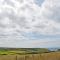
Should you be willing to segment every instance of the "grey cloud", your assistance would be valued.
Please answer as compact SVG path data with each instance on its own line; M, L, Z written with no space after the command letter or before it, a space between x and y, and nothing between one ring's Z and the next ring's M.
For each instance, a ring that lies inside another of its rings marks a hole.
M14 3L10 0L4 0L4 4L5 3L9 5L14 7Z
M20 17L16 15L13 13L9 13L5 11L5 12L0 13L0 20L1 20L6 17L10 19L8 20L10 20L14 23L16 23L20 25L21 27L25 27L27 22L25 17L21 16L23 17L20 16ZM1 27L6 27L4 25L0 24Z
M47 34L56 34L57 33L58 35L58 31L60 33L59 29L60 29L58 22L54 22L57 21L59 21L60 17L59 14L60 16L60 8L57 6L58 7L54 7L56 6L50 7L51 4L48 5L49 2L50 4L50 0L47 0L46 0L45 5L43 3L42 7L39 6L35 4L36 3L31 1L33 0L25 0L26 1L23 3L22 3L22 7L21 5L17 3L16 2L17 2L19 1L18 0L14 0L13 1L15 1L16 6L14 4L12 1L8 0L10 1L6 0L5 1L7 6L10 5L12 6L10 7L6 7L5 5L5 8L3 4L2 8L3 6L2 11L0 14L0 34L1 38L0 36L0 40L2 44L2 46L6 45L4 46L10 45L8 46L12 45L10 46L14 45L15 46L16 44L17 47L23 45L23 44L26 46L28 45L25 45L27 43L29 42L31 46L32 43L32 47L33 46L32 39L30 43L30 41L29 39L30 37L29 38L24 36L23 33L26 32L24 33L29 32L33 32L37 33L38 31L38 33ZM5 26L3 22L2 24L1 21L4 22L5 18L8 18L9 20L9 24L5 24ZM51 0L53 3L57 3L56 2ZM19 0L20 2L24 2L22 0ZM25 40L26 42L22 43L24 42L21 40ZM28 42L27 42L26 39L28 39ZM39 39L38 43L40 41ZM37 41L36 39L36 41L35 44ZM55 4L57 5L59 4ZM14 7L12 7L13 5Z
M42 12L42 14L44 18L47 18L48 20L53 20L57 22L60 22L60 1L59 0L56 1L56 0L50 0L50 1L47 0L46 3L44 4L44 7L46 9L46 11L45 10ZM47 3L47 2L49 2ZM48 3L50 3L48 4Z
M36 24L38 25L34 26L36 29L42 29L46 28L46 25Z
M23 0L17 0L21 3L23 3L25 1Z
M41 11L43 7L44 7L43 11L42 11L42 17L43 17L43 19L41 19L41 15L39 10L40 10L40 9L36 10L39 7L35 5L32 5L36 3L31 4L26 1L27 3L23 4L23 6L20 6L18 7L17 5L16 7L12 7L17 9L15 13L15 10L9 8L5 8L2 10L2 13L0 13L0 19L3 19L4 18L7 17L10 21L12 21L8 27L10 26L10 28L13 28L15 23L16 24L19 25L19 28L22 31L22 29L25 29L25 30L28 29L28 30L31 29L32 31L35 31L36 30L36 31L39 31L40 28L40 32L47 32L48 29L48 34L49 32L53 31L53 27L56 28L55 25L53 25L53 22L51 23L50 20L55 20L55 19L58 20L60 17L58 16L59 15L59 11L58 11L59 9L57 7L53 6L53 8L52 7L50 7L50 5L48 5L49 1L47 1L48 3L45 3L45 5L41 7ZM3 28L6 27L4 25L0 24L1 27L3 27ZM10 3L9 1L6 0L5 2ZM46 19L48 20L48 23L46 23ZM21 7L23 8L23 11L21 10ZM55 16L57 12L58 15L57 16ZM46 11L46 6L48 11ZM27 8L26 11L24 9ZM44 21L44 22L40 22L40 21ZM17 3L18 1L16 1ZM52 2L54 2L53 0ZM36 6L35 8L34 6ZM21 12L23 13L21 14ZM9 11L11 11L9 12ZM52 12L50 13L50 12ZM16 13L18 13L16 14ZM48 15L48 14L50 14ZM14 1L15 1L15 0ZM12 5L12 4L11 4ZM57 9L56 8L57 8ZM20 11L19 10L20 10ZM38 11L39 11L39 12ZM58 12L57 11L58 11ZM11 25L12 24L12 25ZM7 25L6 25L7 26ZM10 26L11 25L11 26ZM57 25L58 26L58 25ZM43 30L44 29L44 30Z

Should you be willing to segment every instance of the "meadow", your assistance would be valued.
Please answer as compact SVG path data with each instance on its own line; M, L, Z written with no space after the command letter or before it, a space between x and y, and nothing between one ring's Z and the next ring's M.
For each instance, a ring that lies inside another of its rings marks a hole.
M58 51L50 52L46 49L0 49L0 60L60 60L60 52Z

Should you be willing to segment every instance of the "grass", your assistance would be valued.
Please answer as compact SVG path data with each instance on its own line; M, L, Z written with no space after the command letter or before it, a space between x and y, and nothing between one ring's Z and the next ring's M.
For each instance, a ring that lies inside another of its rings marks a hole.
M21 55L0 55L0 60L60 60L60 52L53 52L51 53L47 53L37 54L33 54Z
M60 52L59 51L55 52L50 52L46 49L0 49L0 60L60 60Z
M22 48L18 49L0 49L0 55L14 55L18 54L18 55L31 54L37 54L47 52L49 51L46 49L42 49L44 48L40 49L32 49L34 48L30 49L32 48L26 48L28 49L24 48L20 49Z

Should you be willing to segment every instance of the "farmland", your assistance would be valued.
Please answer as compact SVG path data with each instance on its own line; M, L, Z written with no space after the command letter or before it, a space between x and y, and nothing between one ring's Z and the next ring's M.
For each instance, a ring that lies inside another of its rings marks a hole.
M0 51L0 55L20 55L33 54L38 54L48 52L48 49L42 48L1 48Z
M49 52L48 49L0 49L0 60L60 60L60 52L59 51L53 52Z

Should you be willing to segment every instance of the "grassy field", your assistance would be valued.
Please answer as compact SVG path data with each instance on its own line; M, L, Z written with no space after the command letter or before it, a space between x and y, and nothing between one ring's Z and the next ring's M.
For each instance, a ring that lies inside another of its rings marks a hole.
M42 53L49 52L48 49L44 48L16 48L18 49L14 48L15 49L11 48L10 49L8 48L4 48L6 49L1 48L0 51L0 55L20 55L33 54L38 54Z
M46 49L0 49L0 60L60 60L60 52L56 51L57 52L50 52Z
M0 55L0 60L60 60L60 52L53 52L51 53L47 53L37 54L33 54L21 55Z

